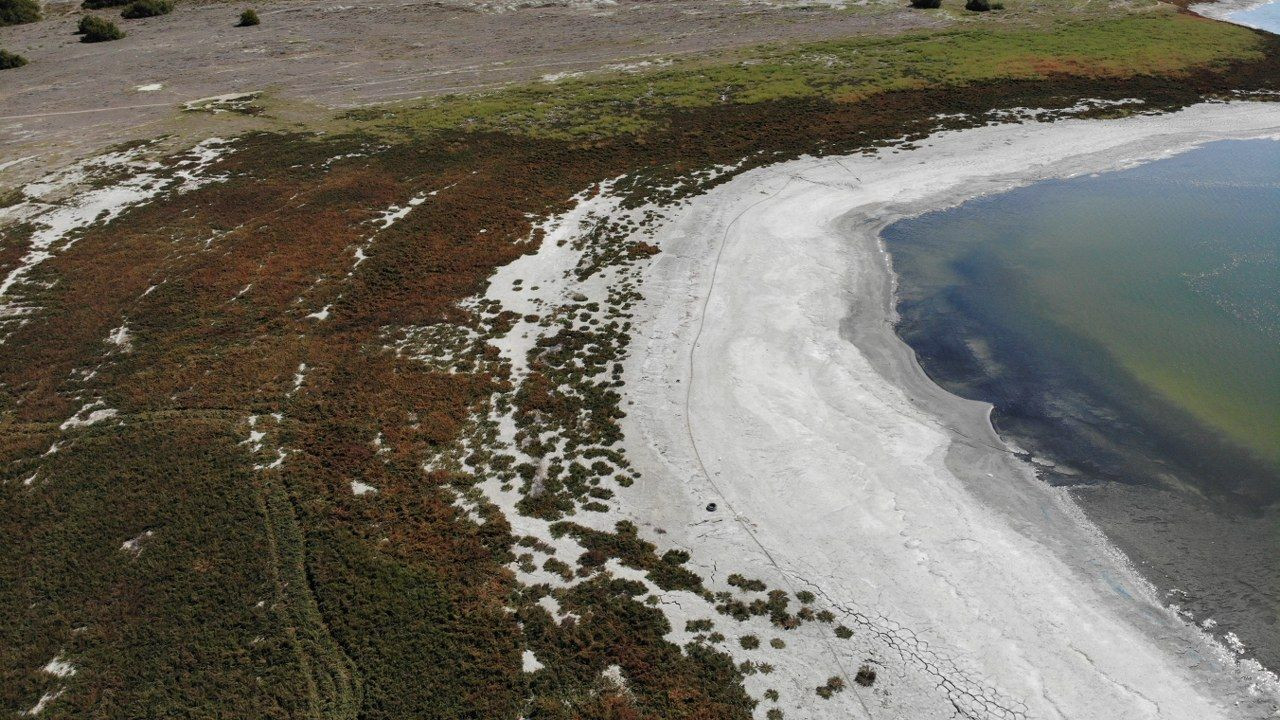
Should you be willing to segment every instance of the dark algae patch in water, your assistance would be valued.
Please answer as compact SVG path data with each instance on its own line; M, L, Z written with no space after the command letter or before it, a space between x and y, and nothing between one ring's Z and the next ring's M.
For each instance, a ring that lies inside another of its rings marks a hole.
M1246 654L1273 668L1280 665L1280 628L1277 623L1280 480L1280 141L1219 142L1182 155L1115 173L1042 183L894 224L883 233L901 278L899 331L934 379L956 394L992 402L997 429L1045 461L1042 477L1051 482L1070 485L1087 510L1173 602L1223 636L1232 631L1244 642Z

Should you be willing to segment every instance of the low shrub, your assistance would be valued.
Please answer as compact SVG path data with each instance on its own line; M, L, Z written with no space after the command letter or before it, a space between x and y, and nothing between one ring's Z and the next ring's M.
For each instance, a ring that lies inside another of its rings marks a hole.
M81 7L85 9L100 9L128 5L132 0L83 0Z
M159 16L172 12L174 5L173 0L133 0L122 10L121 17L127 19L136 19Z
M729 575L728 580L728 585L738 587L744 591L752 591L761 592L767 589L767 585L760 580L747 578L737 573Z
M845 685L843 679L837 676L832 676L827 680L826 684L815 689L816 694L825 699L829 699L833 694L844 691Z
M875 670L868 665L863 664L859 669L854 679L857 684L864 687L869 687L875 682L877 675Z
M770 708L766 713L766 720L782 720L784 716L782 710L775 708Z
M785 641L781 638L776 638L776 637L770 640L770 646L776 649L780 649L785 648Z
M124 37L125 33L118 28L112 21L94 15L86 15L79 21L78 32L82 35L81 42L89 43L116 40Z
M816 599L815 594L807 590L803 590L796 593L797 600L804 604L810 604Z
M847 639L853 637L853 631L842 624L833 629L836 636L842 639Z
M911 7L919 9L936 9L941 7L941 0L911 0Z
M260 24L260 18L254 9L245 9L240 15L237 26L242 27L255 26Z
M27 64L27 60L21 55L3 50L0 50L0 70L20 67Z
M982 12L990 11L992 8L989 0L967 0L965 7L967 11Z
M739 642L743 649L752 650L756 649L760 647L760 641L755 635L748 635L740 638Z
M40 7L37 0L0 0L0 26L16 25L34 22L40 19Z

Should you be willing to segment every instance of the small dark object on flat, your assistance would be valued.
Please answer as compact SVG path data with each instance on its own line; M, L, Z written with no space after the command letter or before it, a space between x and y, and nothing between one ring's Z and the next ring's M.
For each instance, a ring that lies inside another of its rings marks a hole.
M85 9L98 9L128 5L131 0L83 0L81 7Z
M237 26L242 27L255 26L260 24L260 18L254 9L247 9L242 12Z
M27 64L27 60L21 55L3 50L0 50L0 70L20 67Z
M965 7L968 11L983 12L990 11L992 8L989 0L967 0Z
M122 10L121 17L127 19L137 19L168 14L173 10L174 4L171 0L134 0Z
M911 0L911 7L919 9L936 9L941 7L941 0Z
M855 682L859 685L865 687L869 687L875 682L877 675L874 669L867 665L862 665L859 669L855 677Z
M713 512L717 509L717 505L714 501L706 505L706 510L709 512Z
M83 35L81 42L90 43L116 40L124 37L124 33L112 22L97 16L87 15L79 20L78 33Z

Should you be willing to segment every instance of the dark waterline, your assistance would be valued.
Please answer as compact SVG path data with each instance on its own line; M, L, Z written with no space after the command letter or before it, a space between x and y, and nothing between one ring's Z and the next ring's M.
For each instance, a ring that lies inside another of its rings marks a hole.
M899 279L899 331L933 379L953 393L993 403L996 429L1044 462L1044 480L1069 486L1086 511L1168 598L1221 637L1235 632L1251 657L1274 669L1280 667L1280 141L1220 142L1136 168L1097 176L1045 182L897 223L883 232Z

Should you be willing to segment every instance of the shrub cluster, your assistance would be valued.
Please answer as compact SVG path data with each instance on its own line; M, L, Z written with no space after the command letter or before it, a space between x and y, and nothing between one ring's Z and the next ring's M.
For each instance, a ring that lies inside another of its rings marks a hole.
M839 676L832 676L827 681L825 685L817 687L815 691L818 695L824 699L829 699L834 693L842 692L845 688L845 683Z
M118 28L112 21L94 15L86 15L81 18L78 25L78 32L82 35L81 42L89 43L116 40L124 37L125 33Z
M121 16L126 19L137 19L168 14L173 10L174 4L172 0L133 0L122 11Z
M100 9L123 6L129 4L132 0L83 0L81 7L85 9Z
M40 19L40 8L37 0L0 0L0 26L16 25L34 22Z
M20 67L27 64L27 60L23 56L0 49L0 70Z
M237 26L242 27L255 26L260 24L260 20L258 15L254 9L246 9L240 14L239 21Z
M919 9L936 9L941 7L941 0L911 0L911 7Z
M989 0L967 0L965 7L967 10L977 12L985 12L993 10L1002 10L1004 6L1002 2L992 2Z

